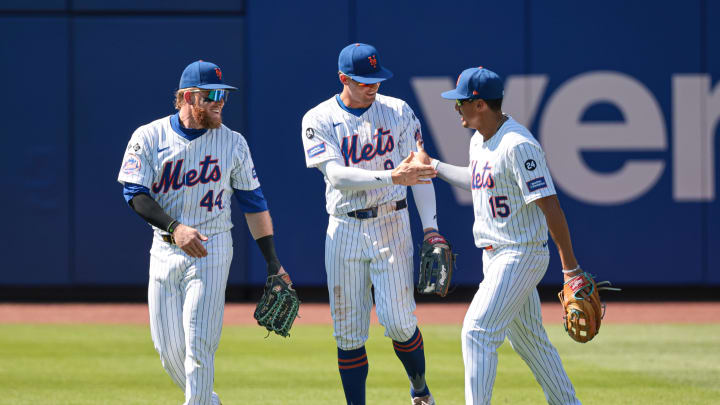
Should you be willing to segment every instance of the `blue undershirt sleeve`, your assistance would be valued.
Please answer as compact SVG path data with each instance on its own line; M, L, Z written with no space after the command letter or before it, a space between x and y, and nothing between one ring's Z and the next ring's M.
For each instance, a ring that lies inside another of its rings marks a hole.
M134 196L138 194L145 194L150 195L150 190L146 187L138 184L130 183L125 183L123 193L125 199L128 204Z
M245 213L254 213L268 210L268 206L262 191L260 187L253 190L240 190L234 189L234 193L242 211Z

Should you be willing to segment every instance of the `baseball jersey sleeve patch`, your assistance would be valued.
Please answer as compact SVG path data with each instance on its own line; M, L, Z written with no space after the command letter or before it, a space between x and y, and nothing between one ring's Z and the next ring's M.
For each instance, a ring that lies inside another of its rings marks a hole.
M312 139L315 135L314 129L312 128L307 128L305 134L307 138L308 139Z
M313 157L317 156L325 152L326 151L326 147L325 143L323 143L314 146L307 150L308 157L312 158Z
M533 159L529 159L525 161L524 165L527 171L534 171L537 167L537 163Z
M122 169L123 173L128 175L139 174L141 167L141 161L136 155L132 154L128 154L128 156L123 165Z
M547 187L547 185L546 181L544 177L539 177L526 182L528 189L531 192Z

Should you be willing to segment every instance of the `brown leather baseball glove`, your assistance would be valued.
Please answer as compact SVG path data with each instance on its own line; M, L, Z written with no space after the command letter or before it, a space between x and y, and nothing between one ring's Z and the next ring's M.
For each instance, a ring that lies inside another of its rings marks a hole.
M591 340L598 334L605 310L605 304L600 302L599 290L621 291L619 288L612 288L609 281L596 283L590 273L582 271L564 283L563 290L557 294L564 309L564 327L570 337L577 342L585 343Z

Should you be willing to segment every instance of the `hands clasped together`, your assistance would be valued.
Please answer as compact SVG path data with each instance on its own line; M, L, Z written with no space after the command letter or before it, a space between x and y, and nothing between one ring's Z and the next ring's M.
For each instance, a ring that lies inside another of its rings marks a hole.
M431 159L424 150L422 141L417 141L418 152L411 152L401 163L401 164L392 171L392 179L394 184L408 186L419 184L431 184L431 179L437 177L437 171L430 165Z

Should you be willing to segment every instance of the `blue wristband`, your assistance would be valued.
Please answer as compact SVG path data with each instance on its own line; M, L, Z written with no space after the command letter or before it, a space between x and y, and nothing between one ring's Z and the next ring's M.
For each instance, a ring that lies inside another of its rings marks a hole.
M430 230L424 232L424 235L428 235L430 233L438 233L440 232L436 229L434 228Z

